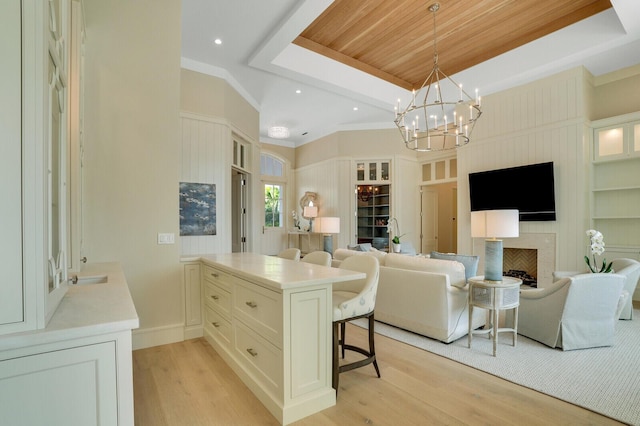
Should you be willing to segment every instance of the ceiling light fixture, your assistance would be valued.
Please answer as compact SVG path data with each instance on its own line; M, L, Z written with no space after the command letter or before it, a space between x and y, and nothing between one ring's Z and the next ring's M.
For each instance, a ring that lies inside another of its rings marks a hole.
M268 129L268 135L270 138L279 139L285 139L289 137L290 136L290 132L288 128L283 126L273 126Z
M413 150L423 152L453 149L469 144L469 137L481 112L481 99L476 88L475 98L470 97L463 89L461 84L458 84L439 69L436 41L436 13L440 7L439 3L434 3L427 9L433 13L434 31L434 63L433 68L418 91L412 90L412 100L403 111L400 107L400 98L395 109L395 123L400 132L406 147ZM454 94L450 95L453 99L449 100L443 99L443 83L447 83L451 92L458 95L456 100ZM422 104L416 104L416 95L425 92Z
M214 42L216 45L220 45L222 44L222 40L218 38L217 37L214 41Z

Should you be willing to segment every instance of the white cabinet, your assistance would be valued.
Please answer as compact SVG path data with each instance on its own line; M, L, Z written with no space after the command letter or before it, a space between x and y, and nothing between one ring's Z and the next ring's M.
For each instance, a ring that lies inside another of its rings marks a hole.
M640 120L631 121L600 127L594 128L594 144L593 157L594 161L609 161L619 159L631 158L640 156Z
M202 292L201 279L201 267L199 262L190 262L184 264L183 269L184 296L185 302L185 339L197 338L202 336L202 317L203 319L201 297Z
M359 183L364 182L370 183L383 182L388 182L390 179L390 166L391 162L388 160L357 160L355 169L356 175L355 181Z
M130 416L119 419L118 410L119 403L118 380L126 387L127 382L124 377L118 377L117 354L117 344L121 343L122 338L114 334L108 341L96 342L91 339L83 339L66 343L66 347L58 345L46 345L33 347L25 354L0 361L0 409L3 424L20 425L75 425L79 426L131 424L132 404L130 399L121 409ZM3 353L2 357L11 357L10 353Z
M14 324L22 321L24 313L23 298L22 253L22 197L21 192L22 160L22 138L21 133L22 111L22 100L21 87L22 75L21 52L21 5L19 1L2 1L0 5L0 37L3 41L0 45L0 76L0 116L2 145L0 157L0 168L2 175L0 182L0 234L0 265L3 277L3 283L0 287L0 324Z
M218 343L228 350L231 348L231 340L232 330L231 326L232 292L233 279L231 275L208 265L203 265L205 323L204 327L205 333L218 341Z
M10 333L44 328L67 291L66 279L69 262L70 243L68 229L68 181L69 114L70 104L68 91L71 36L71 0L11 0L0 4L0 54L3 59L0 65L0 116L3 141L0 162L3 178L0 184L0 197L3 201L0 209L0 268L3 272L3 284L0 288L0 334Z
M591 191L591 218L593 228L603 233L606 244L605 257L609 260L622 257L627 257L640 260L640 113L636 113L594 122L594 137Z
M126 280L118 263L88 265L83 272L86 276L107 275L105 283L81 285L71 288L45 328L0 336L0 423L10 425L134 425L131 330L140 326Z

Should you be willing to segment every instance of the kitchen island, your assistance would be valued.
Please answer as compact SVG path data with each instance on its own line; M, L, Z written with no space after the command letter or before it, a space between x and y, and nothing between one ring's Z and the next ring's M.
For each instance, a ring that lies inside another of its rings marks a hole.
M364 278L364 273L316 265L252 253L205 255L201 257L203 282L205 322L204 333L206 339L282 425L290 423L334 405L337 399L332 383L332 283Z

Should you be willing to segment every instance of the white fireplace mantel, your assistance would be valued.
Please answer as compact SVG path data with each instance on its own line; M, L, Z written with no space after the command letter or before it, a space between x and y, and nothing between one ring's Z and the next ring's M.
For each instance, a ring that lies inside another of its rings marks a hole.
M507 238L503 239L503 248L528 249L533 249L537 250L537 284L538 288L548 287L553 281L553 275L556 265L556 233L522 233L518 238ZM480 238L473 238L473 253L480 255L480 262L479 269L484 272L484 239Z

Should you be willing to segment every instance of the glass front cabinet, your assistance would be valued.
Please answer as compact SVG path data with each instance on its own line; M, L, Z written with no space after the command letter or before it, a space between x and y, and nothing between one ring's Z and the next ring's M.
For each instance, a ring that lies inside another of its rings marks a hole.
M391 162L387 160L357 160L355 164L355 177L356 187L354 192L356 197L356 240L357 244L368 243L379 250L388 251L389 245L389 235L387 231L387 226L391 213L391 187L390 183L391 169Z
M390 161L386 160L378 161L380 160L369 160L365 161L356 161L356 180L358 183L363 182L371 183L384 182L388 182L390 179Z

